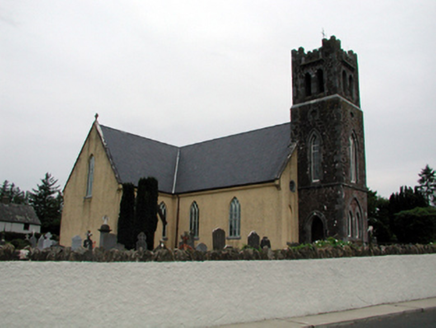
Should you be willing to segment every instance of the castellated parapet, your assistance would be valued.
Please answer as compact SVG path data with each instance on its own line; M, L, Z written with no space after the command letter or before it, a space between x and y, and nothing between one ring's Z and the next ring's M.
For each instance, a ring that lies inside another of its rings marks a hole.
M327 96L337 94L345 98L360 108L360 102L358 68L357 54L350 50L347 52L341 49L341 41L334 36L329 39L323 39L321 48L307 52L301 47L297 50L292 50L292 67L293 89L293 104L296 104Z

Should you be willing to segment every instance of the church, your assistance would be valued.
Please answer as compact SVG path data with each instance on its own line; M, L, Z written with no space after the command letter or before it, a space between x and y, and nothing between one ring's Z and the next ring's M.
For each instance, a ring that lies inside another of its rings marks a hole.
M154 247L162 239L168 248L174 248L180 243L180 235L189 231L194 235L195 243L203 243L212 250L212 232L219 227L225 231L227 245L240 248L247 243L247 237L253 230L262 237L267 235L274 249L283 248L289 243L306 243L331 237L356 242L367 242L367 197L363 114L360 103L357 55L352 51L342 51L340 40L333 37L323 40L320 48L307 52L302 48L292 51L292 82L293 102L290 122L181 147L174 146L102 125L95 119L77 158L64 189L64 204L61 223L60 245L71 246L73 235L84 236L89 229L97 246L103 217L109 218L108 224L115 236L124 182L137 184L141 177L153 177L157 179L159 192L158 205L165 220L158 221Z

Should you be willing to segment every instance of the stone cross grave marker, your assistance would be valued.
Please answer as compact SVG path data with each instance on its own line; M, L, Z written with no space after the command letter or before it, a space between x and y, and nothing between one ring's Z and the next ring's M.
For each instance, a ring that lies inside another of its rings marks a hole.
M212 234L213 234L213 249L216 250L220 250L224 249L225 245L225 232L223 229L219 228L218 228L214 230Z
M72 239L72 244L71 249L74 251L81 247L82 245L82 237L81 239L80 235L75 235Z
M206 244L202 243L201 243L196 246L196 250L202 252L207 252L207 248Z
M147 250L147 247L146 236L144 232L142 232L137 236L138 240L136 244L136 250L140 250L138 249L143 248L143 250Z
M93 242L91 238L92 234L89 230L88 230L86 234L87 238L85 239L83 243L83 247L88 249L91 250L93 249Z
M260 238L258 234L254 231L252 231L248 236L248 245L251 247L258 249L260 245Z

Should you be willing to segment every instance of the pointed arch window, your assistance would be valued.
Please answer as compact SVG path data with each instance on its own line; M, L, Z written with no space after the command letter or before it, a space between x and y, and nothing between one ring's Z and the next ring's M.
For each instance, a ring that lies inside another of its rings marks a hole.
M239 201L235 196L230 203L229 218L229 237L240 237L241 214L241 210Z
M88 173L87 182L86 197L90 197L92 196L92 192L94 175L94 171L95 159L93 155L91 155L88 162Z
M354 84L352 75L350 75L349 77L348 86L349 94L353 100L354 98Z
M360 217L360 213L358 212L356 212L356 215L354 227L354 234L355 238L360 239L361 235L360 226L361 222Z
M319 181L320 180L321 170L321 165L320 144L320 139L318 135L315 134L311 137L310 142L310 149L311 171L311 177L313 182Z
M351 183L356 183L357 181L357 157L356 140L354 135L351 135L349 139L349 149L350 169L350 179Z
M353 222L354 220L353 213L350 211L348 215L348 236L350 239L353 235Z
M317 77L318 89L318 93L320 93L324 92L324 80L323 71L322 69L318 69L317 72Z
M342 88L344 95L346 95L348 90L347 89L347 80L346 73L344 70L342 73Z
M195 239L199 237L199 208L196 202L194 201L191 206L190 211L190 230L194 235Z
M311 96L312 94L312 86L311 75L308 73L306 73L305 76L305 93L306 97Z
M166 217L167 210L166 206L164 202L161 202L159 205L160 210L162 214L162 218L163 218L165 222L167 222ZM167 237L167 224L163 224L162 227L162 239L166 239Z

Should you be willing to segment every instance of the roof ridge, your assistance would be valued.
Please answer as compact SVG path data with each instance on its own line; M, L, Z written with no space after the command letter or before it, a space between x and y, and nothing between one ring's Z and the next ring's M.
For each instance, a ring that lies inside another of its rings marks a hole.
M118 129L110 127L105 125L99 124L100 126L101 127L126 134L127 135L131 135L131 136L139 138L144 139L151 141L168 146L170 146L176 148L182 148L165 142L159 141L158 140L142 136L138 134L128 132Z
M180 148L182 149L188 147L206 143L224 139L234 137L241 135L252 133L268 129L271 129L280 126L290 124L290 122L284 122L286 123L282 123L269 126L261 128L241 132L228 135L221 137L214 138L194 143L179 147Z

